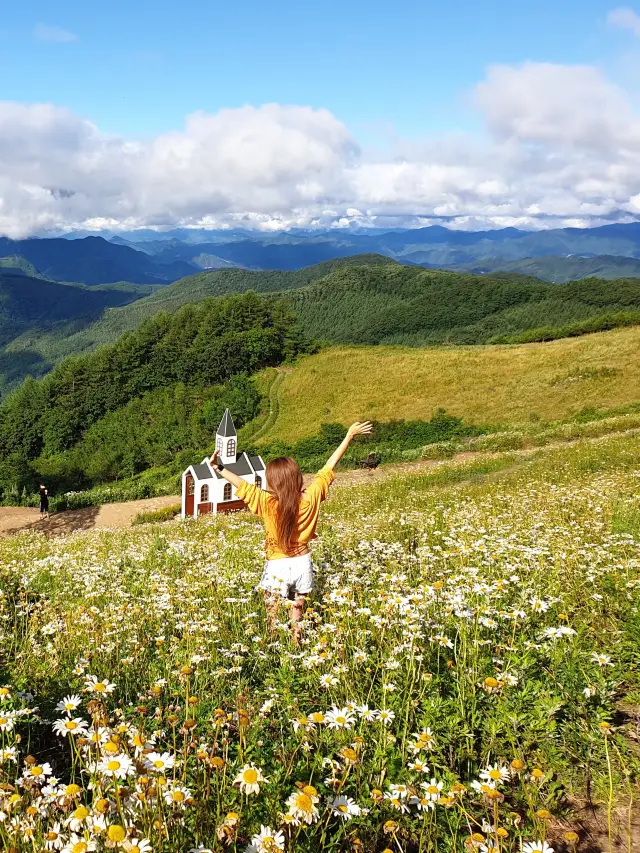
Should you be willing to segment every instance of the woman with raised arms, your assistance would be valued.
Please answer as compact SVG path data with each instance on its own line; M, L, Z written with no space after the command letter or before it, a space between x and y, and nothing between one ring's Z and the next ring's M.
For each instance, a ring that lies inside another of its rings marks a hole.
M266 535L265 543L266 561L259 587L264 593L269 632L274 633L281 602L291 601L291 620L294 642L299 645L301 637L300 624L307 596L312 592L314 576L309 543L314 538L321 504L326 498L335 476L334 471L355 436L370 434L373 426L368 422L357 422L350 427L344 439L305 490L301 468L294 459L287 457L276 458L268 463L266 470L268 491L247 482L225 468L218 458L218 450L212 456L212 463L222 477L235 487L237 497L246 503L250 510L264 520Z

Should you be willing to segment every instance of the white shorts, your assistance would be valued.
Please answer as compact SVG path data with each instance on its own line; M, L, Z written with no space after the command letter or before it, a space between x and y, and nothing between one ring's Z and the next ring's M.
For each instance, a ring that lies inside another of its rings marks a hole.
M293 557L276 559L266 562L258 588L267 591L277 594L284 598L293 598L297 595L307 595L313 590L313 566L310 554Z

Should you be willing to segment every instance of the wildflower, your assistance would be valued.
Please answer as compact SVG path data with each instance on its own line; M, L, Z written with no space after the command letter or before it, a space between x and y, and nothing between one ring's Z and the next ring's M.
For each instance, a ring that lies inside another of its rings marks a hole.
M423 762L417 758L408 763L407 766L408 769L414 772L421 773L430 773L430 768Z
M601 667L611 667L615 664L612 663L611 657L605 654L599 654L595 652L592 655L592 660L596 663Z
M489 781L498 784L508 780L510 778L510 774L508 768L499 766L497 764L480 771L480 778L484 781Z
M387 791L384 795L385 799L392 808L402 813L408 813L409 809L407 804L404 799L404 797L392 791Z
M165 791L164 796L165 801L167 804L176 808L183 808L189 804L192 800L192 796L191 791L187 788L178 784L174 784Z
M112 693L117 686L106 679L100 680L94 675L87 675L85 682L85 690L91 693L95 693L99 695Z
M384 724L388 727L395 718L395 713L389 710L383 709L378 712L377 716L378 720Z
M379 712L374 709L369 709L368 705L364 704L357 707L357 710L361 718L362 719L368 722L373 722L376 718Z
M355 721L353 713L346 708L339 709L334 706L326 715L326 719L330 729L351 729Z
M287 801L287 814L293 817L296 823L302 823L311 824L317 821L319 817L319 813L315 804L320 799L307 792L309 786L301 791L294 791L289 797Z
M546 841L536 841L532 842L528 842L523 845L523 853L554 853L554 848L549 845Z
M31 779L41 783L46 782L48 777L52 776L52 770L49 763L43 763L42 765L34 764L28 764L23 773L23 780Z
M15 713L11 712L5 712L4 714L0 714L0 732L8 732L12 730L14 726L16 717Z
M139 838L133 837L124 841L122 845L126 853L152 853L153 849L150 840L145 838Z
M325 715L321 712L314 712L309 715L309 721L312 725L321 724L325 723L326 721Z
M426 797L436 803L440 798L440 793L443 787L443 781L437 782L435 778L432 778L430 783L422 783L421 787L425 792Z
M245 765L235 779L233 785L240 788L241 792L245 794L258 794L260 789L260 783L269 781L262 774L261 770L253 765Z
M545 601L538 598L532 598L529 602L534 612L540 613L541 612L546 612L549 608L550 605L548 601Z
M62 853L91 853L97 849L97 842L93 840L87 840L75 834L72 834L65 847L62 848Z
M342 795L337 797L331 802L330 807L335 815L341 817L346 821L361 813L361 807L350 798Z
M249 845L245 849L245 853L274 853L285 850L285 839L284 834L280 831L275 831L267 826L261 825L260 832L253 836Z
M174 767L175 762L175 758L167 752L161 754L157 752L152 752L145 757L144 762L145 768L154 772L162 773Z
M54 733L62 737L66 737L67 735L80 736L86 736L88 732L88 724L80 718L65 718L54 721L53 728Z
M44 834L43 838L44 840L44 846L45 850L59 850L65 845L65 838L61 830L60 824L58 822L54 822Z
M81 698L77 695L68 695L58 702L54 709L57 711L65 712L71 714L81 703Z
M335 676L329 673L320 676L320 687L327 688L335 686L339 683L339 679Z
M122 753L111 756L107 755L98 763L97 768L99 772L108 777L123 779L135 772L135 768L133 763L127 755Z

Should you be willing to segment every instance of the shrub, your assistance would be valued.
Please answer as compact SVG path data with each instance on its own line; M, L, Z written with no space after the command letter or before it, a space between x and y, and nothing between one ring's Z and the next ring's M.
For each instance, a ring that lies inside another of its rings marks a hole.
M138 525L152 523L158 523L171 520L177 516L181 511L181 505L177 504L158 509L137 514L133 520L131 525Z

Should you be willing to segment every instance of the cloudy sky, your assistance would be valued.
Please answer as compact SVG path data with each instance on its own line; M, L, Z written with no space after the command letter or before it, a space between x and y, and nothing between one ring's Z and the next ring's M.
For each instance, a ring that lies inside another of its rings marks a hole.
M530 229L640 219L640 9L594 0L541 0L531 5L505 0L430 1L330 0L317 4L256 0L226 4L208 0L113 2L98 6L77 0L33 1L4 10L0 33L0 233L15 237L77 229L192 226L213 227L241 226L269 230L291 227L408 226L439 222L462 228L517 226Z

